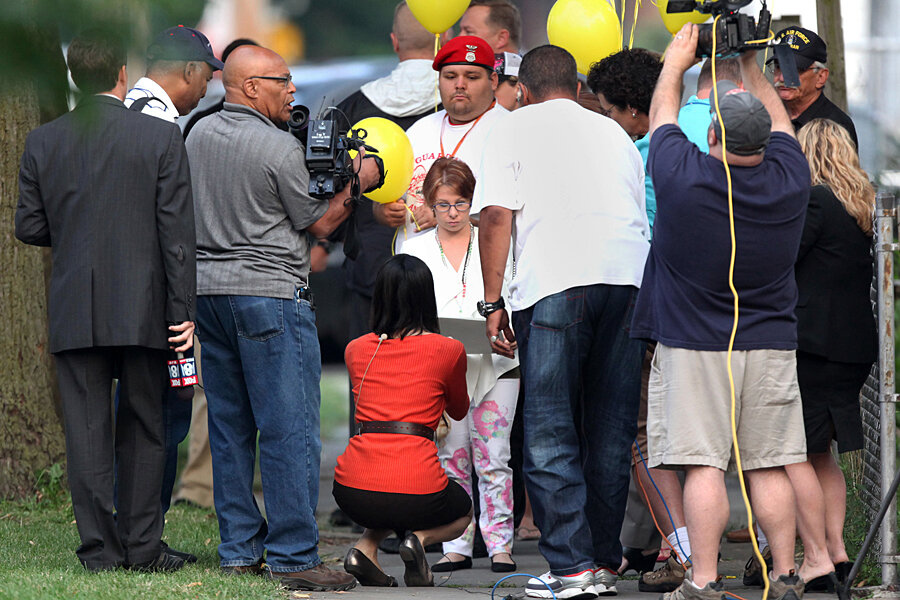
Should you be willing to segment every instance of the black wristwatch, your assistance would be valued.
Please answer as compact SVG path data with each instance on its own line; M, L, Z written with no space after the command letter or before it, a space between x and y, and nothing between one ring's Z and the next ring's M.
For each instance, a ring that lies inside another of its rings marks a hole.
M482 317L486 317L490 314L494 312L505 308L505 302L501 296L496 302L487 302L483 300L477 302L477 311Z

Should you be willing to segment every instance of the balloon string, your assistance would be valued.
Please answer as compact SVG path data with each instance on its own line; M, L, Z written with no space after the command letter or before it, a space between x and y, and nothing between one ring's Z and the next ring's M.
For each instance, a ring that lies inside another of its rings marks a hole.
M639 9L641 4L641 0L635 0L634 13L634 19L630 34L629 47L628 45L629 50L633 48L634 36L637 24L638 18ZM623 4L623 15L624 13L624 2Z
M440 103L439 89L438 80L439 74L435 79L435 112L438 112ZM439 50L439 44L440 34L436 33L435 36L435 41L434 52L436 57Z
M622 0L622 5L620 16L620 34L619 47L621 48L623 44L624 40L624 30L625 12L625 8L626 0ZM615 8L614 4L612 8Z

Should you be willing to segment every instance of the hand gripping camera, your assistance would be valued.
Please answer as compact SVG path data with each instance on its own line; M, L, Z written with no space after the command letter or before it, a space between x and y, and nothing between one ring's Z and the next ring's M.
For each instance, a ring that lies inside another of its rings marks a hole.
M713 56L713 34L716 41L716 57L729 57L750 50L772 47L775 57L779 63L786 85L795 87L799 85L799 74L797 70L794 54L786 44L773 42L763 43L759 41L768 39L771 22L771 15L764 0L757 20L750 16L739 13L739 9L749 4L751 0L670 0L667 6L667 13L678 13L695 11L721 18L712 23L700 24L698 32L699 36L696 56L700 58Z
M360 196L359 181L349 152L363 149L373 153L378 151L363 141L367 135L365 129L351 129L344 136L333 118L324 118L332 112L328 109L316 119L309 120L309 110L301 105L292 110L288 126L290 131L298 138L305 141L306 153L305 158L309 176L309 196L320 199L329 199L342 190L347 184L351 184L351 197L356 198ZM372 189L376 189L383 184L385 172L382 159L374 155L380 171L380 181Z

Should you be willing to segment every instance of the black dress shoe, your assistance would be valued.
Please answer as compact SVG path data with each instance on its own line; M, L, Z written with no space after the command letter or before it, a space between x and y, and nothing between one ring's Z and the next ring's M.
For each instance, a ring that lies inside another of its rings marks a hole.
M449 572L472 568L473 564L471 557L464 557L463 560L456 561L450 560L433 564L431 567L432 572Z
M344 563L344 570L355 577L361 586L394 587L398 587L398 583L395 578L386 574L380 569L362 552L355 548L351 548L346 555Z
M185 560L171 554L163 549L158 556L154 560L138 563L134 563L127 566L129 570L141 572L173 572L179 570L185 566Z
M512 563L494 561L492 556L491 561L491 571L497 573L503 573L512 572L516 571L517 567L515 561L511 562Z
M379 544L379 550L389 554L398 554L399 552L400 539L396 535L392 535L382 540ZM435 543L424 546L425 553L443 553L442 547L442 543Z
M433 580L433 576L428 566L424 550L418 538L413 533L409 533L400 543L399 548L399 554L405 565L404 581L408 587L429 587L434 585Z
M835 593L836 588L839 586L838 580L835 572L831 572L824 575L814 578L807 582L806 582L804 590L806 592L818 592Z
M161 542L163 551L167 553L183 560L189 564L197 563L198 557L190 553L176 550L168 546L167 542Z

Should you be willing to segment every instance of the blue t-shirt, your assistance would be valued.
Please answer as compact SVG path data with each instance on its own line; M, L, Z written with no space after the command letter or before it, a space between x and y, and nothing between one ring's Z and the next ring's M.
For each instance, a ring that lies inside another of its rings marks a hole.
M657 216L652 243L634 313L631 337L656 340L668 346L707 351L726 351L733 321L733 298L727 282L731 249L726 178L723 162L701 152L676 125L669 124L654 131L651 142L649 166L657 191ZM736 350L769 349L795 349L797 344L795 309L797 294L794 271L810 188L809 167L797 141L784 133L773 133L762 163L754 167L731 166L737 249L734 282L740 297L739 326L734 346Z
M654 188L652 179L649 174L648 167L649 141L649 136L646 135L634 142L640 154L644 165L645 177L645 206L652 238L652 231L655 219L656 211L656 202Z
M707 135L711 120L709 99L699 99L695 94L689 98L687 103L680 109L677 120L679 125L689 140L697 145L700 150L705 153L709 152Z

